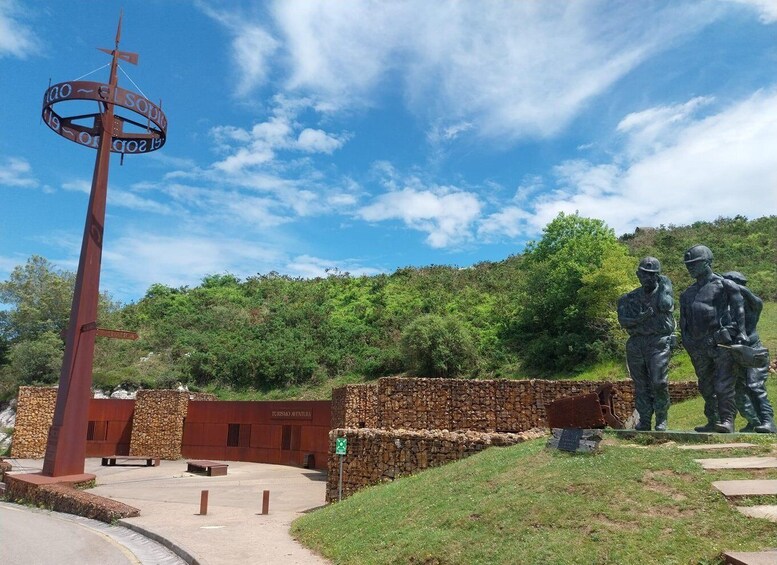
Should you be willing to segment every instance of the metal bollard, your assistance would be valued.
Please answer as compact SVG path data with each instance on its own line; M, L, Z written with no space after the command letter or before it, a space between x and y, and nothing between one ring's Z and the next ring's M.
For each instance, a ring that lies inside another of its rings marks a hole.
M207 515L208 498L209 492L208 490L201 490L200 511L200 515Z
M262 511L261 514L266 516L269 512L269 505L270 491L268 490L264 490L263 493L262 507Z

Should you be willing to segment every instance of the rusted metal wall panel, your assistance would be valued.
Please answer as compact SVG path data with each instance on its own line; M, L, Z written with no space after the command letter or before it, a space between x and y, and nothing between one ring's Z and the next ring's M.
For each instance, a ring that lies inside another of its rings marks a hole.
M201 459L222 461L227 460L226 455L226 447L218 448L211 446L202 446L182 445L182 457L189 459Z
M331 401L189 401L182 450L184 457L195 457L211 459L252 461L278 464L303 465L306 454L313 454L317 468L326 469L329 427L331 419ZM237 445L227 446L229 424L240 426ZM287 449L283 449L283 430L287 426Z
M300 451L307 452L316 452L327 453L328 449L328 430L326 430L326 434L322 433L325 428L310 428L303 428L302 430L300 442Z
M105 399L91 399L89 407L89 420L98 420L131 421L135 406L135 400Z
M228 425L221 423L214 423L192 422L187 421L184 426L183 445L210 447L218 447L223 448L227 446Z
M255 448L276 448L280 443L280 431L278 426L256 424L251 426L251 432L250 447Z
M91 432L91 439L87 439L86 446L86 456L92 457L128 454L131 435L135 404L135 400L103 399L91 399L89 405L88 428Z

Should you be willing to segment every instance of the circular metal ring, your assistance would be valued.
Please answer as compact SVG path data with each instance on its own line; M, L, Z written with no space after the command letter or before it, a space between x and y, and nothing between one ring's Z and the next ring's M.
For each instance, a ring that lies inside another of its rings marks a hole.
M119 87L112 88L106 84L88 81L74 81L56 84L48 88L44 94L42 116L48 127L63 137L85 146L97 149L103 129L112 131L111 152L126 154L147 153L161 148L166 141L167 119L161 108L141 95ZM101 118L102 114L98 112L67 117L60 116L54 109L55 104L72 100L92 101L122 107L141 117L145 122L136 121L123 116L115 115L113 124L103 126ZM147 131L125 132L123 126L126 123ZM75 120L94 119L92 126L87 126Z

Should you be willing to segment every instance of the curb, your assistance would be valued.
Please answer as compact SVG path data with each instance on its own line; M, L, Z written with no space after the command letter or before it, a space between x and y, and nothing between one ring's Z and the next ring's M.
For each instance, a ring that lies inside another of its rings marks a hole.
M123 526L159 543L177 555L189 565L208 565L206 563L193 556L187 549L156 533L122 519L115 522L119 525Z

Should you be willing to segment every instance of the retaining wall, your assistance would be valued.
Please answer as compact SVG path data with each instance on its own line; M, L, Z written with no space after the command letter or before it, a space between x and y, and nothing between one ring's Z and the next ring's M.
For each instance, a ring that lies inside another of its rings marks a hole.
M73 514L101 521L110 524L120 519L137 516L141 513L138 509L118 501L103 497L75 488L74 485L58 483L50 484L39 484L25 480L23 476L9 475L5 478L7 482L6 499L22 504L34 504L55 511Z
M545 430L536 430L515 434L510 433L452 432L441 430L336 429L330 432L328 475L326 498L328 502L338 501L340 456L335 455L335 438L343 437L347 438L347 453L343 457L342 497L344 498L365 487L409 475L421 470L438 466L470 456L492 446L507 446L545 435Z
M484 432L519 432L546 426L545 406L558 398L594 392L603 383L596 381L503 380L481 380L404 378L381 378L376 385L349 385L333 391L332 428L374 427L383 429L444 430L470 430ZM634 412L634 389L632 381L616 381L615 385L614 412L621 420L626 421ZM670 383L670 395L673 403L699 395L696 382Z
M332 422L333 430L330 434L327 493L327 502L338 501L338 488L340 456L335 455L335 437L347 438L347 452L343 459L343 499L361 488L463 458L495 445L510 445L544 435L546 426L545 406L558 398L594 392L603 383L590 381L504 380L485 381L453 379L381 378L377 384L349 385L333 391ZM634 412L634 389L632 381L619 381L615 384L614 411L625 422ZM697 383L693 382L669 383L672 402L678 402L698 395Z

